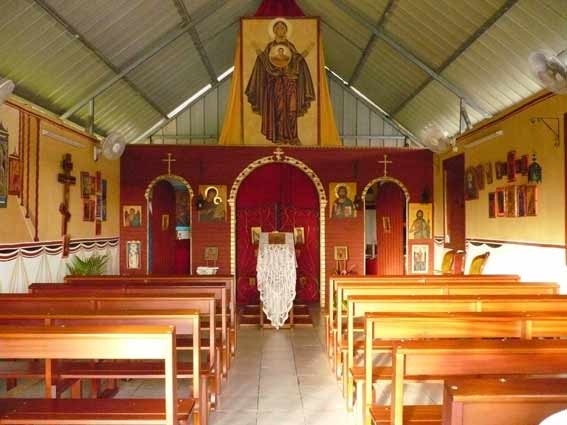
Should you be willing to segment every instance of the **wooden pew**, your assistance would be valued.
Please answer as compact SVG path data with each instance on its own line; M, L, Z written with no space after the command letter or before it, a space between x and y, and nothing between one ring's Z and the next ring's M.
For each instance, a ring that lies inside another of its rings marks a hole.
M184 325L188 318L183 315L188 309L197 311L203 316L208 316L208 321L203 325L202 333L208 333L207 339L199 344L200 350L208 350L208 359L202 372L211 383L211 401L214 407L220 392L220 371L219 358L212 318L215 311L215 299L211 295L166 297L136 296L92 297L52 297L34 296L27 294L1 294L0 299L0 324L22 325L29 324L37 325L64 322L61 324L73 324L78 320L90 323L97 321L104 324L124 321L128 323L147 323L151 324L164 322L178 325L177 333L178 337L177 346L179 350L193 350L193 342L190 328ZM0 377L11 379L31 377L27 371L38 371L33 362L15 368L0 368ZM106 378L119 378L120 373L126 377L134 377L140 374L138 366L130 363L128 368L124 367L120 370L107 370L118 376ZM61 379L66 380L75 378L68 374L60 373ZM180 368L184 378L187 374L187 364ZM101 374L100 370L91 370L91 375ZM148 369L146 376L156 372Z
M107 279L99 281L92 280L66 285L61 285L46 283L34 283L28 287L29 292L36 294L42 294L47 290L49 295L70 295L74 289L85 294L97 295L102 291L106 294L110 293L125 294L188 295L196 293L202 294L206 293L216 295L219 304L223 337L223 344L228 352L234 357L236 341L236 308L235 299L230 295L231 287L225 282L208 282L199 280L190 283L164 282L153 283L149 281L144 283L141 279L137 282L120 282L115 279ZM226 356L227 369L230 365L230 356ZM228 314L222 314L223 309Z
M224 350L222 358L222 372L225 377L230 366L230 359L231 355L229 322L227 322L228 306L227 288L222 284L216 284L198 283L190 286L173 284L136 284L116 283L112 281L111 283L95 284L66 285L43 283L34 283L29 286L29 292L34 295L58 296L71 297L93 296L124 295L132 296L151 295L155 297L204 295L212 294L218 302L220 317L221 346Z
M150 275L114 275L92 276L66 276L64 282L70 284L86 284L104 282L140 283L153 284L161 284L166 283L170 284L187 285L202 283L207 284L215 284L220 283L225 285L229 293L229 297L228 301L230 309L231 346L234 351L237 343L236 338L236 321L237 317L236 312L236 282L233 275L158 275L152 274Z
M485 425L528 425L539 424L543 419L556 412L567 408L567 379L547 378L543 379L493 378L467 379L462 378L446 380L445 385L442 419L442 425L475 425L481 423Z
M172 425L187 423L192 413L198 424L198 419L193 412L196 399L177 400L175 329L170 326L114 326L110 327L73 327L69 328L53 327L0 327L0 358L29 359L33 358L52 359L150 359L163 361L165 381L165 400L155 399L111 399L83 400L67 399L63 400L29 399L0 399L0 425L33 424L71 425L100 423L111 424L133 424L150 423ZM193 318L194 335L199 336L199 315L194 311ZM194 375L199 376L198 349L194 363ZM46 368L46 383L50 382L50 370Z
M517 283L471 283L463 280L458 282L414 284L400 283L381 283L360 285L352 282L337 283L335 304L343 307L343 300L350 296L357 295L373 295L377 296L398 295L418 296L427 295L518 295L522 294L529 295L559 294L559 285L555 283L539 283L535 282ZM337 357L338 343L338 335L343 335L344 317L343 308L338 308L334 320L329 321L331 332L331 344L332 348L331 359L332 366L335 371L339 369L341 358Z
M374 353L378 350L387 352L392 351L393 371L391 425L402 425L403 411L403 384L406 379L439 379L445 376L457 376L480 375L489 373L502 374L554 374L567 370L567 358L560 360L553 356L549 356L549 362L536 370L524 370L523 366L537 360L528 358L529 349L523 350L520 365L514 349L510 354L510 358L492 372L491 358L481 355L471 347L484 347L483 343L519 343L514 338L528 340L538 337L561 337L567 335L567 314L535 313L530 314L508 313L451 313L447 314L367 313L365 319L365 368L364 413L366 417L366 423L370 423L369 410L372 404L373 367L372 362ZM443 351L448 347L452 347L452 352L456 352L461 346L466 355L459 357L462 361L456 360ZM381 408L373 407L371 416L375 418L374 423L384 423L384 415ZM491 346L490 355L500 352L505 353L511 347L495 344ZM411 347L409 353L416 354L411 349L417 349L419 361L413 357L408 361L406 352L399 347ZM553 343L561 340L535 340L531 342L544 344L548 342ZM396 338L410 338L418 340L407 342L401 342ZM567 341L562 340L563 348L567 351ZM493 338L511 338L510 340L496 340ZM418 351L423 347L427 347L425 352ZM485 341L478 338L492 338ZM562 365L562 370L557 369L558 365Z
M330 356L332 347L331 343L332 325L336 316L336 288L339 283L368 284L377 283L413 283L417 284L457 282L464 281L471 282L520 282L520 275L420 275L399 275L397 276L332 276L329 280L328 300L325 315L325 330L327 337L327 347Z
M364 323L356 320L371 312L422 312L426 313L449 312L567 312L567 295L542 295L538 296L510 295L487 295L478 297L462 296L424 296L420 297L386 296L382 297L368 296L349 296L347 300L347 329L345 342L345 334L340 337L338 349L341 353L344 366L343 379L343 390L349 410L353 405L353 394L356 382L358 387L356 393L360 394L359 390L364 381L364 371L362 367L355 367L354 360L355 353L356 333L362 334L364 330ZM387 368L381 368L382 373L387 372Z

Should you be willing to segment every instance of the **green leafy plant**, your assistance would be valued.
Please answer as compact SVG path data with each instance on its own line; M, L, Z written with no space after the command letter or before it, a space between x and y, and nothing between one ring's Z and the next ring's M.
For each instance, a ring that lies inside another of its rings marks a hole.
M79 256L75 256L70 264L67 265L68 275L102 275L106 268L106 264L108 260L108 255L93 255L85 260L81 259Z

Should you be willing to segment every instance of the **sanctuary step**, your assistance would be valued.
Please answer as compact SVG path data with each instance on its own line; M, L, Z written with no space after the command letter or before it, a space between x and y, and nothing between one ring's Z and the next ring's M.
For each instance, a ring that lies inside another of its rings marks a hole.
M260 314L260 305L246 305L241 308L240 315L239 325L247 327L257 327L261 325ZM313 322L308 305L304 304L294 304L293 310L294 322L294 327L313 327ZM267 329L272 327L269 321L264 313L262 313L263 317L263 327ZM290 318L288 318L283 327L287 328L291 327L290 322Z

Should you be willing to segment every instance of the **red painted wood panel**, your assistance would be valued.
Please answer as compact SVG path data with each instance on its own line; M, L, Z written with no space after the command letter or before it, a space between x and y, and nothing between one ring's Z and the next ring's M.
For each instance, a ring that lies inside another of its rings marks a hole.
M406 202L404 193L397 184L387 182L378 186L376 201L376 209L377 251L377 274L382 275L400 275L404 274L404 243L405 237L404 232L405 202ZM385 223L385 220L389 221L389 229Z
M171 184L166 181L160 181L154 186L152 199L151 230L152 256L151 271L155 274L175 274L175 246L176 242L175 235L175 193ZM162 229L162 215L169 215L169 225L166 229Z
M448 241L445 246L451 248L464 250L466 233L465 222L465 208L464 185L464 155L462 154L446 160L443 163L445 177L445 189L444 193L445 197L445 228L448 235Z

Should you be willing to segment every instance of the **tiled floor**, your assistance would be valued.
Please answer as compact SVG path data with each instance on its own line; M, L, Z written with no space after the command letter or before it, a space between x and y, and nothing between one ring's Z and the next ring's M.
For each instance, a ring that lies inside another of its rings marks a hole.
M323 349L324 340L321 328L297 328L293 330L261 330L242 327L239 332L239 344L235 362L230 372L228 382L224 387L220 399L219 409L211 415L211 425L348 425L352 423L352 419L345 409L345 403L340 393L339 388L330 371L328 361Z

